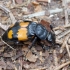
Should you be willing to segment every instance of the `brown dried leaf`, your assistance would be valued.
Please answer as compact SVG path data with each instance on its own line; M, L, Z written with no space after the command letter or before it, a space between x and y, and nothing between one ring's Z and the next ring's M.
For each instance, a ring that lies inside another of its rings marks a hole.
M49 68L49 70L56 70L54 65L51 65Z
M45 59L41 56L43 56L43 54L41 50L40 53L39 60L42 62L44 62Z
M3 46L1 47L0 48L0 53L2 53L4 51L5 47ZM1 46L1 45L0 44L0 46Z
M39 67L41 68L29 69L30 70L46 70L47 67Z
M22 52L20 53L19 53L11 58L13 59L11 60L15 60L24 55Z
M14 0L17 2L15 3L22 4L23 0Z
M22 48L23 53L24 52L27 52L28 50L28 46L26 45L25 44Z
M13 63L8 61L7 64L7 69L11 69L9 70L14 69L14 64Z
M29 11L27 7L23 7L22 9L22 13L25 14L29 14Z
M25 67L23 68L29 69L30 65L26 64L22 65Z
M39 12L42 11L42 7L43 6L40 5L36 6L34 10L35 12Z
M6 64L3 60L1 61L0 62L0 67L6 69Z
M31 62L36 62L36 61L38 57L39 56L33 55L31 51L30 50L27 54L26 59L27 57L27 61L28 60Z
M7 53L5 53L4 52L3 57L11 57L11 55Z
M34 12L34 8L33 4L29 3L31 4L28 4L27 9L28 7L29 12L32 13Z
M42 54L43 57L44 55L47 59L49 55L49 53L50 52L46 51Z
M9 17L2 17L2 21L6 21L8 18Z
M37 64L36 63L32 63L29 65L31 69L33 69L37 68Z
M31 3L35 6L38 6L39 4L39 3L35 1Z
M10 0L6 2L6 7L9 7L9 9L11 5L11 1Z
M24 44L31 44L31 42L29 41L25 41Z
M48 0L38 0L36 1L43 2L48 2Z

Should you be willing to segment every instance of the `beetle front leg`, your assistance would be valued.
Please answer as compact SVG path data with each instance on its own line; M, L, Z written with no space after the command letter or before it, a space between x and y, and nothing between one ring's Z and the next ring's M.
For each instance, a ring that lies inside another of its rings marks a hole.
M30 50L35 43L37 39L37 38L36 36L29 47Z

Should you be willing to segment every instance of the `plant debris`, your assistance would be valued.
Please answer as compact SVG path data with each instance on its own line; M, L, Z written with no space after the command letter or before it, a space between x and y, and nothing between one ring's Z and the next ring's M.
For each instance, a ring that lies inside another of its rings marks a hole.
M69 21L70 17L70 0L0 0L0 66L0 70L70 70L70 19ZM11 24L15 24L16 20L17 22L21 22L25 20L28 20L36 22L41 24L46 27L47 30L50 31L50 25L54 26L52 27L54 32L55 32L56 37L56 41L57 45L56 44L55 48L46 46L48 45L51 46L48 42L42 41L40 42L43 43L46 49L47 50L43 50L41 46L36 43L30 50L28 46L31 44L31 40L29 41L24 42L24 44L15 46L14 44L11 46L6 43L5 42L1 40L1 37L3 34L8 28Z

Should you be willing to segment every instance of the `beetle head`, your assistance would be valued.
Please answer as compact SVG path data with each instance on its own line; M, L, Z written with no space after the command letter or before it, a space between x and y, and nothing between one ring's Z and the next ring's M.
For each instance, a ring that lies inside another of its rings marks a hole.
M48 42L52 44L52 46L55 46L55 38L56 40L54 32L49 32L48 37L47 38Z

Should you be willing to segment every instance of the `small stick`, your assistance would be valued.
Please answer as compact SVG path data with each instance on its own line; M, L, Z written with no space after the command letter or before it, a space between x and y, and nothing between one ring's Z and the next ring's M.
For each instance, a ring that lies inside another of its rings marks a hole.
M70 22L68 20L68 16L67 9L65 9L65 25L66 25Z
M52 29L54 30L58 30L62 28L65 28L70 27L70 24L66 24L68 25L59 26Z
M12 24L15 24L16 20L13 14L11 13L13 12L9 12L9 14Z
M65 38L61 47L60 52L61 54L63 52L65 45Z
M70 54L69 47L66 42L66 48L70 59Z
M68 18L67 7L67 3L70 2L69 0L62 0L62 5L64 6L65 12L65 25L67 25L69 23Z
M42 12L38 12L31 14L22 16L24 17L22 18L31 18L41 16L45 15L45 11L40 11Z
M15 1L16 0L12 0L14 6L16 4Z
M69 47L67 43L67 41L69 37L67 36L66 43L65 41L66 44L66 48L70 59L70 54Z
M54 58L54 62L56 67L58 66L58 59L56 54L56 50L53 51Z
M56 43L62 44L63 42L63 40L60 40L56 39ZM56 38L57 38L57 37L56 36Z
M55 8L57 9L49 10L50 14L54 13L58 13L63 11L63 9L61 8Z
M7 13L11 12L10 11L9 9L2 5L0 5L0 8Z
M39 67L41 68L31 69L28 70L46 70L48 68L46 67Z
M19 64L20 62L19 70L22 70L22 62L23 62L21 58L19 58Z
M27 2L26 3L24 2L25 3L13 5L10 9L17 8L24 6L26 6Z
M58 30L56 31L54 31L57 36L59 34L64 31Z
M58 40L59 39L63 37L69 33L70 33L70 30L65 30L67 31L64 31L62 35L58 36Z
M4 44L5 44L11 48L13 50L15 50L13 47L8 44L2 40L2 36L1 38L2 42L4 42Z
M62 64L53 70L59 70L65 66L70 64L70 61L67 62Z
M1 23L0 22L0 27L4 30L6 31L10 25L4 25Z
M11 21L13 24L17 21L16 20L14 16L10 10L4 6L2 5L0 5L0 8L4 11L9 14Z

